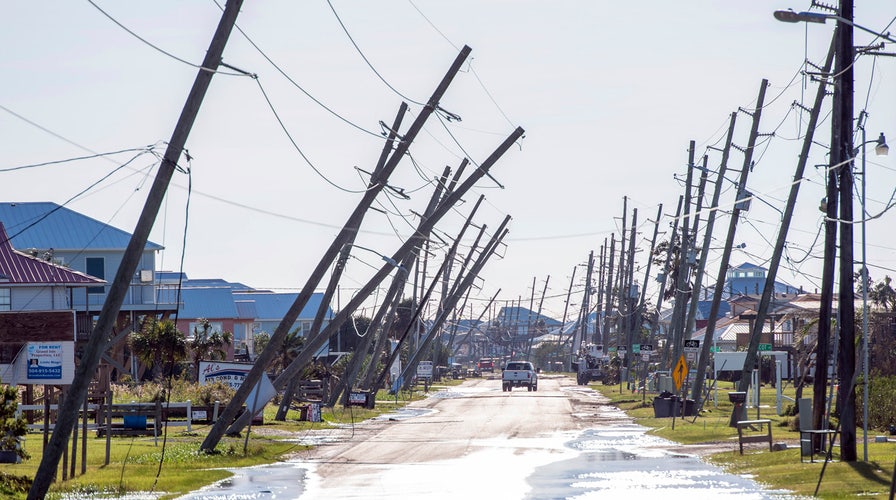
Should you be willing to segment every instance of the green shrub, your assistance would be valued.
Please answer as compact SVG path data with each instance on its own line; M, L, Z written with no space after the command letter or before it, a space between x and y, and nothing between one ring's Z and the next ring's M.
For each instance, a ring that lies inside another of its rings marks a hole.
M887 430L890 425L896 424L896 376L870 378L870 389L868 395L868 427L883 431ZM857 425L863 425L861 406L863 399L864 384L859 381L856 387L857 415Z

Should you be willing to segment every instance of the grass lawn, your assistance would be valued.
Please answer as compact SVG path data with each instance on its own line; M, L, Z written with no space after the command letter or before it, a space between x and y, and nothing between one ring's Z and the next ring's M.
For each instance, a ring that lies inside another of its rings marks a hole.
M376 408L371 410L357 407L344 408L340 406L321 409L322 422L299 421L299 413L291 410L285 422L273 421L278 407L272 404L264 409L264 425L253 427L244 453L245 436L223 438L212 455L197 452L209 429L208 426L194 425L188 434L183 427L169 425L164 445L164 458L162 462L163 439L150 437L115 437L111 438L110 463L104 466L106 439L96 437L96 432L88 431L87 472L81 475L81 439L78 443L78 459L74 476L62 481L62 460L56 482L50 489L48 498L77 498L99 493L113 494L144 491L164 492L163 498L174 498L233 475L224 469L272 463L282 460L286 455L301 450L303 446L286 440L309 430L329 428L339 424L358 422L392 411L425 396L420 387L408 392L402 392L397 398L382 392L378 395ZM42 458L42 434L29 432L24 445L31 458L19 464L0 464L0 498L24 499ZM449 381L430 387L431 392L462 381Z
M715 443L720 451L704 458L709 462L718 465L734 474L747 475L772 488L792 491L798 495L812 496L818 486L818 497L823 498L889 498L890 484L896 459L896 443L874 443L874 436L887 434L881 430L869 430L868 462L863 462L864 454L862 428L857 429L857 452L859 461L851 463L839 462L839 439L833 449L833 460L824 467L824 455L816 455L814 463L801 463L800 456L798 427L794 425L796 417L777 415L774 387L763 387L760 391L760 405L758 417L755 408L747 408L748 419L768 419L772 421L773 443L787 443L787 450L769 452L767 446L751 445L741 456L738 450L737 429L728 425L734 407L726 397L731 385L727 382L724 390L720 387L718 404L708 401L698 417L675 418L673 427L673 418L655 418L652 403L655 394L632 393L621 386L590 385L610 399L612 404L623 410L639 424L650 429L649 433L683 444ZM783 395L793 398L795 394L792 386L783 390ZM812 390L804 388L803 397L812 397Z

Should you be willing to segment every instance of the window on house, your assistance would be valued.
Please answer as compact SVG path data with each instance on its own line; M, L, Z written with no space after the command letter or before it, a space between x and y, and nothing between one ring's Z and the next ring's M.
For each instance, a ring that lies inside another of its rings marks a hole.
M105 280L105 259L101 257L87 257L85 260L85 271L88 275ZM96 286L87 288L88 294L101 294L105 292L105 286Z
M0 288L0 311L11 311L11 288Z
M189 322L189 330L186 335L187 337L192 338L195 332L203 333L203 328L202 323L198 322ZM219 322L209 321L209 329L207 333L209 335L216 333L223 334L223 322Z

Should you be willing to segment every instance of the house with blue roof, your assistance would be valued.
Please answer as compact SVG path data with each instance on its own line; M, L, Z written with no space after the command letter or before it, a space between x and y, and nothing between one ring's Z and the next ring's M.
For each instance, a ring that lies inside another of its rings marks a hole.
M52 202L2 202L0 206L0 221L4 224L12 247L19 251L42 257L51 262L105 281L105 283L88 288L87 293L74 298L73 306L79 310L99 313L104 303L112 280L116 274L131 238L131 234L107 224ZM156 254L164 248L148 240L121 309L122 313L131 323L135 323L138 315L149 312L165 314L174 312L176 304L172 302L160 302L159 298L168 299L170 294L159 293L158 289L167 286L155 283Z
M199 324L199 320L206 319L210 324L214 332L232 332L234 340L231 353L254 355L254 336L260 333L272 334L276 329L298 296L298 293L277 293L255 289L239 283L232 283L222 279L189 279L182 275L181 304L177 317L177 325L179 330L191 336ZM323 294L314 293L289 331L298 330L303 337L309 335L313 320L323 299ZM327 306L324 324L333 316L333 311Z

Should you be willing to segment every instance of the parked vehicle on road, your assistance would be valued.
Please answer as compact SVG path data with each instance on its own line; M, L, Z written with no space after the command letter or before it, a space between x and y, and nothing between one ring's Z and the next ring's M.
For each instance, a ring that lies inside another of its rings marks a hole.
M494 371L494 360L491 358L481 358L479 361L477 366L480 373L488 371L488 372L493 373Z
M532 363L527 361L509 361L502 371L502 391L512 391L513 387L527 387L528 391L537 391L538 377L537 373Z
M607 378L608 360L604 355L603 346L599 344L584 344L580 350L578 356L572 364L577 376L577 381L578 385L586 385L592 381L601 381L607 384Z

